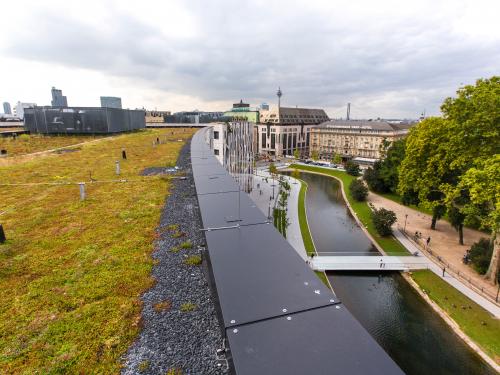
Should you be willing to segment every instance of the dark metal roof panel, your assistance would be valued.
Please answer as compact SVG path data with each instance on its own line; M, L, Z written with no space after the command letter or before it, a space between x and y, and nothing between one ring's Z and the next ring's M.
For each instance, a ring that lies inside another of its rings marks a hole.
M271 224L260 224L231 229L206 232L208 249L225 325L227 327L327 305L340 302L325 286L297 253L293 247L286 242Z
M234 366L238 375L270 374L275 375L306 374L323 375L403 375L402 371L347 310L343 305L334 305L231 328L226 330Z
M200 207L203 225L205 229L212 228L218 228L239 225L247 225L258 224L267 222L267 219L245 192L238 191L204 195L202 194L198 195L198 199Z

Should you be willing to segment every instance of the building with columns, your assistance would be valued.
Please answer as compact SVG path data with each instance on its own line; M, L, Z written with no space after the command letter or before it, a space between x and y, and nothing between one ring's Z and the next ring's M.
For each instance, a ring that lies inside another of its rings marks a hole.
M260 122L257 126L257 152L262 155L280 156L293 156L296 149L304 156L309 154L310 136L310 132L313 127L329 119L324 110L320 109L280 107L271 107L269 110L260 112Z
M311 153L316 152L321 159L331 160L334 153L339 155L345 160L360 158L364 161L374 161L381 158L381 153L383 142L387 141L391 143L406 136L409 130L414 124L398 123L399 124L381 121L347 120L337 120L326 122L311 129Z

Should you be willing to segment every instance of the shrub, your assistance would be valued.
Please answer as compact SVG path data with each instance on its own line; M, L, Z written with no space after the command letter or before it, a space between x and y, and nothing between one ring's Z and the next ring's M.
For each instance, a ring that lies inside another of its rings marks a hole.
M493 250L493 246L492 242L482 237L479 241L473 244L468 252L469 257L474 269L480 274L484 274L487 272L490 262Z
M188 249L192 248L192 244L190 240L186 241L180 244L180 248L183 249Z
M191 255L186 259L184 263L187 265L196 266L200 265L202 263L202 259L201 256L197 255Z
M345 165L345 169L348 174L354 176L359 176L360 172L359 165L358 165L351 161L348 161Z
M157 312L166 311L170 310L172 304L170 300L166 300L161 302L160 302L153 305L154 310Z
M388 210L384 208L377 209L372 206L373 210L371 216L372 214L372 220L376 230L380 236L388 236L392 234L392 226L396 221L396 214L392 211Z
M377 161L372 168L371 166L364 172L363 177L368 185L369 189L375 192L384 193L390 191L385 185L383 180L380 175L381 162Z
M187 312L194 311L197 307L197 305L190 302L186 302L188 303L183 303L180 307L180 311L183 312Z
M349 188L351 194L353 198L357 201L365 201L367 197L368 193L368 189L364 183L360 180L359 179L355 179L350 183Z
M30 136L27 134L22 134L18 136L19 140L26 142L30 140Z

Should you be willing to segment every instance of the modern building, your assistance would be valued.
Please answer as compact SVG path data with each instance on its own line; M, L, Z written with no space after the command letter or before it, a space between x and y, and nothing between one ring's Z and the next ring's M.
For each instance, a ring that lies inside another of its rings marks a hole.
M244 103L241 99L240 102L234 104L231 110L224 113L224 117L230 120L235 119L233 120L238 120L247 121L255 124L258 123L260 118L259 113L259 109L251 107L248 103Z
M111 108L89 107L40 107L36 106L34 107L25 109L24 116L25 128L32 133L53 134L105 134L131 131L145 128L145 114L143 110L131 110Z
M4 114L12 115L12 111L11 106L9 102L4 102L3 104L3 108Z
M391 123L383 121L336 120L324 123L311 129L311 152L317 152L319 157L326 160L331 160L334 153L339 155L345 160L358 159L359 164L371 164L382 157L381 152L384 141L393 142L406 136L409 130L414 125L407 123Z
M213 123L211 130L211 140L210 144L214 154L222 165L224 165L226 146L226 142L225 142L227 134L227 123Z
M256 150L260 155L285 156L293 156L295 150L299 150L301 156L308 155L309 151L310 137L311 128L321 123L329 120L325 111L321 109L297 108L277 106L267 110L261 110L259 122L257 126L257 135Z
M165 122L168 123L208 123L220 121L223 117L224 113L222 112L207 112L195 110L191 111L178 112L171 115L165 117Z
M146 111L145 114L145 122L148 123L165 123L168 116L172 116L170 111L159 111L153 110L155 111Z
M122 102L120 97L105 96L101 96L100 98L101 106L102 107L122 109Z
M224 166L240 185L241 189L247 192L251 192L254 163L254 151L253 147L254 143L253 139L254 135L254 124L248 121L241 120L235 121L215 123L211 125L209 142L212 149L219 162Z
M52 97L51 104L54 107L67 107L68 105L67 101L67 97L62 95L62 90L57 89L54 87L52 87L51 92Z
M24 113L25 109L32 108L36 106L36 103L25 103L18 101L14 109L14 116L15 116L22 120L24 119Z

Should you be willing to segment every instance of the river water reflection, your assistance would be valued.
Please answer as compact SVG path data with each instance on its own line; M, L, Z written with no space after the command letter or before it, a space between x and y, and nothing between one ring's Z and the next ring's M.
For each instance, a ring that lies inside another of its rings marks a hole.
M494 374L497 373L467 346L426 303L398 273L356 272L345 273L329 272L327 275L336 294L358 320L408 375L437 374ZM334 179L324 176L302 173L301 178L309 184L306 199L307 215L311 233L318 252L357 252L361 254L374 251L373 247L367 237L357 226L354 220L350 215L339 191L339 185Z

